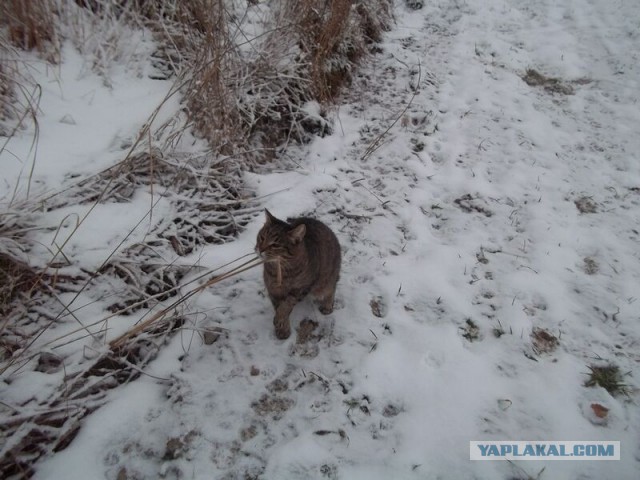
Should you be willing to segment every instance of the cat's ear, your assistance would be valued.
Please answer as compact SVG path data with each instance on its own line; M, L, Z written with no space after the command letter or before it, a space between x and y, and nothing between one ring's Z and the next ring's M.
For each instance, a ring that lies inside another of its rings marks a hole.
M294 244L296 244L302 241L306 232L306 227L304 224L300 224L294 228L289 232L289 237Z
M265 212L266 222L267 225L274 223L275 223L276 218L265 208Z

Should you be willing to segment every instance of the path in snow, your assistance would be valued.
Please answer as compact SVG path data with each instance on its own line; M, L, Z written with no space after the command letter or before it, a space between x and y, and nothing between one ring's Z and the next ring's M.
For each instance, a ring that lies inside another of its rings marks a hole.
M192 306L198 328L220 325L227 330L210 346L187 329L170 343L148 370L167 382L145 377L113 394L113 400L90 417L71 446L40 467L39 478L87 478L87 468L110 478L438 478L535 478L544 465L543 479L635 478L640 462L637 392L639 328L636 297L640 291L638 248L640 177L638 169L640 72L638 67L640 6L631 1L572 0L429 2L422 10L412 11L399 1L396 27L356 80L349 98L336 114L334 135L318 140L302 152L289 151L291 169L247 176L258 195L280 192L266 198L265 205L278 216L311 213L328 222L339 235L345 254L335 313L323 318L311 304L298 305L293 315L296 332L286 343L274 339L270 308L257 270L202 294ZM621 440L621 462L469 462L468 441L481 439L542 440ZM599 360L615 362L627 376L631 396L612 397L604 389L583 387L589 365ZM260 218L233 244L202 251L201 263L213 266L252 250ZM526 84L521 77L529 67L559 80L550 90ZM367 149L413 100L377 150L362 158ZM610 409L606 423L598 426L589 405L599 403ZM530 333L539 327L560 340L537 346Z

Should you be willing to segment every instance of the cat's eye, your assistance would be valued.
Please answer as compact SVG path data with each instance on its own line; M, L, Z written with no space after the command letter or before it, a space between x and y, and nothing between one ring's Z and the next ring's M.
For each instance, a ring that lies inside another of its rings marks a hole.
M272 238L268 238L268 235L263 232L259 232L257 240L257 244L261 252L262 251L263 252L272 248L275 243L275 242Z

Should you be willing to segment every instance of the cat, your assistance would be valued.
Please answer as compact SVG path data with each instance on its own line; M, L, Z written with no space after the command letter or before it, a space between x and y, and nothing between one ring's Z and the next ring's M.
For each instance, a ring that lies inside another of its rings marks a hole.
M312 218L289 218L286 222L278 219L265 209L266 221L257 236L256 251L265 260L263 275L268 294L275 310L274 324L276 337L280 339L287 339L291 332L289 316L295 305L311 293L319 302L319 311L326 316L333 311L335 292L341 266L341 252L340 245L335 235L324 223Z

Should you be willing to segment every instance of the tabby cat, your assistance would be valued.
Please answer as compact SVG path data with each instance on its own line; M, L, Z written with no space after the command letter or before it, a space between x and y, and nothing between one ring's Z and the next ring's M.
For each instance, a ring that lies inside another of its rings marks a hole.
M277 339L287 339L291 332L289 316L294 306L310 293L319 301L319 309L322 314L330 314L333 310L335 290L339 275L341 260L340 246L334 233L324 224L316 219L303 217L287 219L287 222L278 219L265 209L266 220L257 237L256 250L265 261L263 274L266 287L275 311L274 324Z

